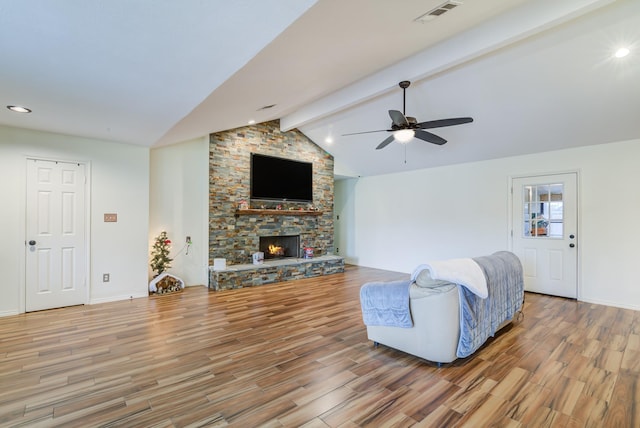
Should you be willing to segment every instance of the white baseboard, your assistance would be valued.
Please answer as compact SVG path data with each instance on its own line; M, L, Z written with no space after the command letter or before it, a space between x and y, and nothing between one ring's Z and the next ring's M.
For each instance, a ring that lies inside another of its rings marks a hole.
M20 312L16 310L11 310L7 311L0 311L0 317L2 317L18 315L20 314Z
M117 301L127 300L135 298L148 297L148 293L133 293L129 294L115 296L111 296L103 298L90 299L89 304L95 304L112 302Z
M632 305L622 304L618 302L612 302L604 300L598 300L579 298L578 301L586 303L595 304L614 307L625 309L636 310L636 311L640 310L640 306L636 305Z

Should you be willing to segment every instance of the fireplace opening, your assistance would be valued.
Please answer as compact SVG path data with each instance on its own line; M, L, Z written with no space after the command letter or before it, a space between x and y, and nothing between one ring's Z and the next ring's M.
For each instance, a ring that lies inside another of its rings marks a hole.
M299 255L299 242L300 238L299 235L291 235L287 236L263 236L259 237L259 251L264 252L264 260L272 259L291 258L289 257L297 258Z

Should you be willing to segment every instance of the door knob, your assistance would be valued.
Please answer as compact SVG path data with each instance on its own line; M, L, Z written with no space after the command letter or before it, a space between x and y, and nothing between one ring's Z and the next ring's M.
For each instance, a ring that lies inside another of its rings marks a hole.
M34 240L30 240L29 243L30 246L32 246L36 245L36 241Z
M575 244L571 243L569 245L570 248L574 248L575 246Z

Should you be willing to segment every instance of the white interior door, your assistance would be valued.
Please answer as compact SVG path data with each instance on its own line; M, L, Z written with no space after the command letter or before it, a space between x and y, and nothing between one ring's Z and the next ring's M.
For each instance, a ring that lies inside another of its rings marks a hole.
M563 174L517 178L512 181L513 204L512 209L513 220L512 241L514 253L518 255L523 265L525 290L535 292L572 298L577 298L577 176L576 172Z
M26 311L32 311L81 304L86 302L86 271L85 214L85 166L81 164L28 159L27 163L26 228L26 256L25 291Z

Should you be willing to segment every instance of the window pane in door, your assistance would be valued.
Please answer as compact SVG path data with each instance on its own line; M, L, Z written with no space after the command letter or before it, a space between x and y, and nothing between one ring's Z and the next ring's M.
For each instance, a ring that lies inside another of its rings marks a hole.
M523 234L524 237L540 237L561 238L563 235L563 184L549 183L551 184L524 185L523 188L523 219L524 223Z

